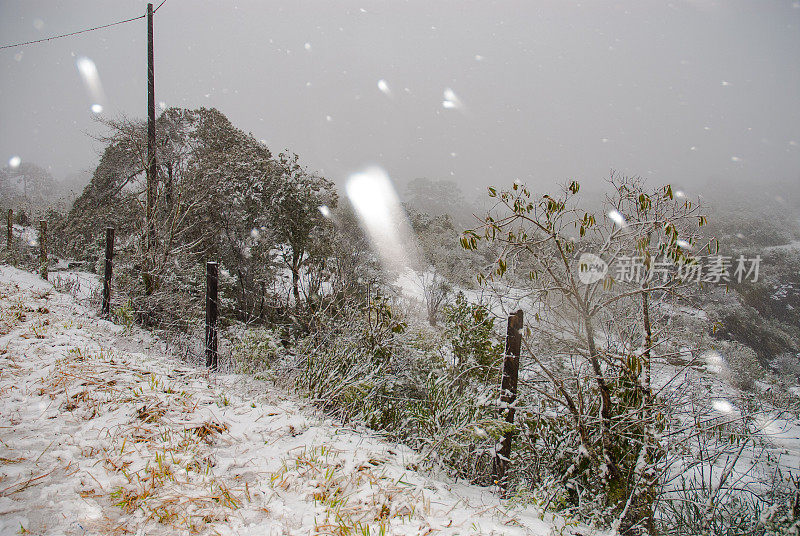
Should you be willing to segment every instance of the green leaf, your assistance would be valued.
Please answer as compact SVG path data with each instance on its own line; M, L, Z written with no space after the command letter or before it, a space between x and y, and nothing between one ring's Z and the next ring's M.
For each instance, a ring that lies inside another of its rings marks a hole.
M502 276L506 271L507 269L507 265L504 259L500 258L497 262L498 266L498 270L497 271L498 275Z
M576 195L579 190L580 186L578 182L576 181L571 181L569 188L570 192L574 195L575 193Z

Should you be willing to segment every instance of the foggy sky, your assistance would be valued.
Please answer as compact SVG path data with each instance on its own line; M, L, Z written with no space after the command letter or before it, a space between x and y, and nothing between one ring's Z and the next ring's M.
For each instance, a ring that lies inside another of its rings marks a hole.
M239 127L267 143L274 153L289 147L303 162L341 184L348 175L371 165L383 166L396 182L425 177L455 180L469 195L488 184L507 185L517 178L542 187L570 179L597 181L613 169L688 188L713 180L725 185L800 180L800 2L794 1L527 1L250 1L224 2L168 0L155 16L156 98L167 106L219 108ZM104 116L146 117L146 19L62 40L0 51L0 166L14 155L49 168L58 177L95 167L102 147L90 137L102 132L90 109L94 101L81 80L75 61L83 55L95 61L104 91ZM0 0L0 45L42 38L144 14L147 2ZM443 92L450 87L464 105L455 109L443 107ZM378 81L384 80L389 92L380 91Z

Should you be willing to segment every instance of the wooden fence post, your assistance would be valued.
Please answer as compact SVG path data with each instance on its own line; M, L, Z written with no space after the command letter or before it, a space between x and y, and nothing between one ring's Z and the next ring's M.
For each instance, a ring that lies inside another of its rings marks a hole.
M40 220L39 242L40 250L40 274L43 279L48 280L48 269L47 246L47 220Z
M218 334L217 330L218 308L218 262L207 262L207 281L206 304L206 330L205 334L206 366L213 371L217 371L218 361Z
M507 335L506 339L500 397L501 407L501 414L510 425L514 424L515 411L514 404L516 400L521 349L523 318L523 311L519 310L508 317ZM501 489L501 493L505 493L506 483L506 476L511 454L511 445L513 434L511 431L505 433L500 444L500 449L496 452L494 464L495 479Z
M113 269L114 239L114 233L115 229L112 227L106 227L105 261L104 278L101 314L106 316L110 315L111 282Z
M10 252L12 246L13 234L13 209L8 209L7 218L7 248Z

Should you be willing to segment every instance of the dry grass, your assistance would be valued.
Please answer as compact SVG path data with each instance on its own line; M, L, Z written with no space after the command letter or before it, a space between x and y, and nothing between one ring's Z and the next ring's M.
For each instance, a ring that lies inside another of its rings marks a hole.
M155 373L142 369L128 358L105 351L94 354L74 350L57 362L50 373L45 377L39 390L54 399L63 397L62 410L86 419L131 406L135 408L126 424L107 430L103 449L96 453L88 453L100 458L103 466L109 473L123 475L124 483L111 490L86 490L96 498L100 495L126 515L119 521L109 525L109 533L122 534L133 532L150 522L182 532L199 533L210 525L227 522L230 514L241 506L247 495L246 489L238 482L213 475L213 439L228 430L228 425L213 419L198 420L195 412L199 405L192 395L169 386ZM181 371L188 377L198 375L193 371Z
M274 454L276 435L295 436L304 433L280 418L264 452L261 443L217 449L238 440L253 441L239 435L242 423L216 415L238 415L247 406L209 387L209 377L202 372L169 364L169 369L147 369L156 366L131 355L98 350L95 343L105 335L88 321L85 347L66 349L57 360L48 360L34 383L27 383L28 394L41 396L50 413L67 414L71 423L86 424L76 457L91 460L91 471L81 462L57 467L55 475L82 483L74 490L82 499L100 506L101 514L83 525L90 533L116 535L133 534L217 534L252 514L287 522L285 526L300 526L270 503L274 492L288 491L317 512L312 534L345 535L401 534L405 533L432 534L440 531L429 524L427 518L441 513L431 511L430 494L425 488L402 481L403 467L387 463L382 454L355 455L338 451L326 445L290 450L280 469L265 474L264 453ZM6 285L0 284L0 333L5 328L30 335L32 348L48 346L50 337L83 327L78 320L57 317L42 303L32 308ZM28 356L0 349L4 362L0 375L5 380L0 397L16 392L15 379L32 373ZM50 466L13 482L0 476L0 496L47 484ZM18 455L9 449L0 460L0 465L37 463L44 453ZM220 468L231 459L218 460L215 456L238 456L240 446L248 452L232 471ZM282 416L284 412L266 411L261 417ZM249 502L247 513L236 513Z
M325 445L308 449L303 449L284 462L281 468L269 476L273 488L303 492L312 498L314 503L323 506L324 515L317 520L314 534L322 534L339 536L355 534L386 534L391 524L402 524L413 520L424 521L425 515L430 515L430 503L422 490L391 477L382 468L384 461L372 458L354 466L349 465L340 456L339 452Z

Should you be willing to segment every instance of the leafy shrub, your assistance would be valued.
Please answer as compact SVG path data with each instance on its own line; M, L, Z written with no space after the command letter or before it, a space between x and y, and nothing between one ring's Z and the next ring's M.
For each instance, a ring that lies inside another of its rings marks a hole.
M755 351L746 345L733 341L722 341L720 345L720 352L723 354L726 365L722 373L723 379L738 389L745 391L752 391L756 381L764 378L765 372L760 363Z
M250 327L246 329L229 329L225 337L231 342L231 354L236 364L236 368L240 373L257 374L269 368L272 363L280 356L283 348L280 344L280 338L274 330L264 327Z
M429 463L444 464L461 477L490 485L494 446L510 426L500 419L495 401L498 397L499 383L483 363L499 365L499 351L491 320L485 308L468 302L462 297L449 313L443 331L436 331L423 324L409 327L397 305L385 297L372 298L369 306L342 316L316 319L316 330L297 342L294 353L280 353L272 366L298 391L331 414L346 422L360 422L394 440L401 441L421 452ZM251 348L258 348L271 343L258 340L265 336L263 331L252 331Z
M503 346L494 330L494 319L485 305L469 303L463 293L459 293L452 304L445 306L444 313L446 320L445 334L452 349L454 360L453 365L462 369L467 368L479 367L483 371L488 372L490 377L497 380L502 361Z

